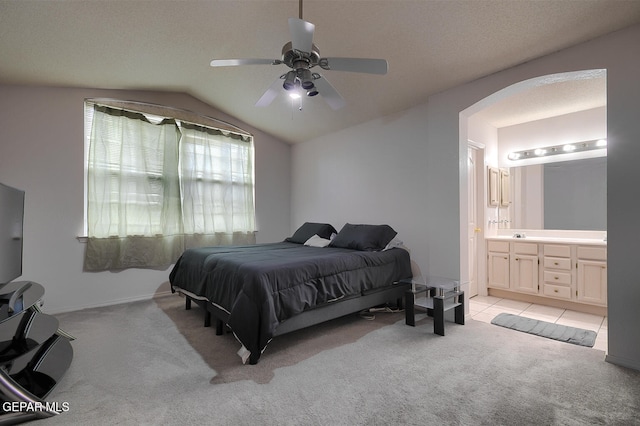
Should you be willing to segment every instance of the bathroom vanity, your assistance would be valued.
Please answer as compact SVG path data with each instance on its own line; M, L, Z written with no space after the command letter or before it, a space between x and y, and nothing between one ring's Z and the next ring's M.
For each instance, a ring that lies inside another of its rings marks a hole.
M489 295L559 307L606 316L607 298L607 253L606 232L570 231L503 230L493 237L486 237L487 251L487 286Z

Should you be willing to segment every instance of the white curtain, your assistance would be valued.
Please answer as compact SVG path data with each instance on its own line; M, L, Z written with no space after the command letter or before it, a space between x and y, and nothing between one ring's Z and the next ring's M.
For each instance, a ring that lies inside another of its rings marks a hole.
M185 234L223 235L232 239L242 238L242 234L255 229L253 172L253 145L237 136L216 130L181 122L180 161L183 223Z
M255 222L253 184L253 151L252 140L245 141L230 133L226 135L217 130L177 122L172 119L151 117L138 113L94 104L87 169L87 216L88 238L85 256L85 270L102 270L135 267L166 267L175 261L185 248L195 245L255 244Z

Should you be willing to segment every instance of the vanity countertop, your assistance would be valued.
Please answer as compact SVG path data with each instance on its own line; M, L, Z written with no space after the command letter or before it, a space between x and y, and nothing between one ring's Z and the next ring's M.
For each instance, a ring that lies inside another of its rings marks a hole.
M525 233L525 237L516 238L512 235L488 236L484 238L487 240L514 241L540 243L569 244L591 245L606 246L608 242L603 239L575 237L561 237L539 236L530 236Z

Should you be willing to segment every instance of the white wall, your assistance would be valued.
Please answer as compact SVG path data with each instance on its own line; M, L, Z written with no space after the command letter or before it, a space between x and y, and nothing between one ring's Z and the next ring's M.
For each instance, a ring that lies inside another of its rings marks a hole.
M636 164L640 154L640 118L637 113L640 93L637 71L640 67L640 56L635 53L640 42L640 26L635 26L541 58L431 96L427 103L393 116L382 118L293 147L292 192L292 227L310 219L328 221L339 227L346 222L388 223L398 231L412 251L412 257L423 272L459 277L466 258L461 228L466 225L466 157L468 133L466 119L485 106L494 94L509 86L544 75L589 69L607 69L608 87L608 160L609 328L609 347L607 360L640 369L640 334L635 330L640 321L640 270L635 265L635 249L640 229L640 201L627 195L628 182L640 182L640 168ZM466 115L459 120L462 110Z
M445 183L448 178L457 181L457 168L443 170L441 175L430 176L428 172L439 166L432 161L440 156L427 142L427 105L347 129L307 143L295 145L292 151L292 231L305 221L330 222L338 231L346 223L388 224L398 231L398 235L413 252L414 262L423 266L432 263L442 265L442 274L457 274L457 258L448 258L438 251L429 251L430 237L440 225L429 219L436 215L443 198L457 197L457 190L452 194L436 192L430 189ZM448 156L453 158L458 154L451 148ZM457 219L457 210L451 213Z
M183 94L156 92L110 91L104 90L0 85L0 182L25 190L26 194L25 208L23 276L19 280L31 280L43 284L46 289L44 310L52 313L151 297L155 292L168 290L168 270L131 269L120 272L87 273L82 271L84 245L77 240L83 229L83 133L83 100L88 97L106 97L162 104L185 109L226 121L251 132L255 137L256 165L256 203L258 242L280 241L289 235L290 221L290 146L224 114L190 96Z

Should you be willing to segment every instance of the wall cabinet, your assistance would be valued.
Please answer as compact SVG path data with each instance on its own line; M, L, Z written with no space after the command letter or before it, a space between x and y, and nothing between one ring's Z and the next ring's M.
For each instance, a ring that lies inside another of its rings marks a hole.
M500 169L500 205L504 207L508 207L511 202L510 190L511 192L510 177L510 173L508 169Z
M509 206L511 202L510 197L510 173L508 169L501 169L493 167L488 167L488 206L501 206L505 207Z
M603 246L589 246L573 244L553 244L532 242L488 240L487 246L488 258L488 287L578 303L602 306L606 306L607 280L606 263L607 249Z
M500 171L498 168L490 167L489 166L488 181L489 186L488 191L488 206L498 206L500 203Z

